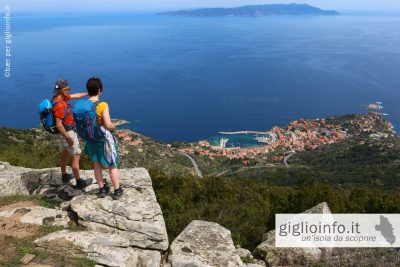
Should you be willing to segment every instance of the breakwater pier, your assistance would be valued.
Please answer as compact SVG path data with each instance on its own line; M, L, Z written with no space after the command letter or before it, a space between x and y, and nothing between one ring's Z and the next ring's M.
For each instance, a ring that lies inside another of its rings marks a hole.
M269 133L267 131L263 132L265 131L257 131L245 130L243 131L238 131L228 132L222 131L218 132L219 134L228 135L247 134L256 134L265 135Z

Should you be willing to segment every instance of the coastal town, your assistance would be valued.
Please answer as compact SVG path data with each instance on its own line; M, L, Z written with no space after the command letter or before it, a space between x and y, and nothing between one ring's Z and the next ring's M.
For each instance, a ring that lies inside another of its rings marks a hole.
M395 135L392 124L384 118L382 114L375 112L370 112L366 114L355 115L337 116L327 118L307 119L302 118L291 122L285 127L273 127L268 131L243 131L259 141L258 146L248 147L235 147L227 146L226 139L233 137L228 133L221 135L220 144L216 145L208 140L203 140L196 142L184 142L166 143L157 141L125 128L118 129L115 134L118 142L118 150L124 160L124 164L149 164L148 168L156 166L165 166L164 171L179 170L183 173L193 171L187 160L189 155L201 168L206 173L219 173L226 165L232 164L236 166L274 166L278 164L288 165L287 161L294 153L309 150L313 150L322 146L353 140L361 144L368 139L379 141Z
M310 149L314 149L322 145L331 144L342 141L354 135L366 133L375 138L386 137L391 134L394 134L393 127L390 122L382 119L382 114L372 112L365 115L356 116L352 119L339 122L333 118L329 119L320 119L310 120L302 118L289 123L286 128L274 127L267 133L269 137L268 141L264 141L264 145L257 147L244 148L236 147L233 148L221 146L213 146L206 140L200 141L194 146L179 149L179 151L189 154L199 154L213 159L217 157L226 157L230 159L243 159L246 164L245 159L249 159L270 153L273 154L270 158L274 161L281 161L286 154ZM380 125L380 130L375 129L377 125Z

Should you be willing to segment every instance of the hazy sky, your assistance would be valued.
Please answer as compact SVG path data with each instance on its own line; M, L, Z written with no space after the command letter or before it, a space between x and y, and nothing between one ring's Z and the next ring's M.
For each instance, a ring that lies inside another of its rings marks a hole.
M297 2L294 0L284 1L286 0L139 0L67 0L69 1L61 0L5 0L5 4L10 4L15 12L42 12L55 11L60 13L75 11L157 11L184 8L207 7L223 7L253 4L288 3L307 3L325 9L348 10L368 10L372 11L387 10L400 10L400 0L315 0L301 1Z

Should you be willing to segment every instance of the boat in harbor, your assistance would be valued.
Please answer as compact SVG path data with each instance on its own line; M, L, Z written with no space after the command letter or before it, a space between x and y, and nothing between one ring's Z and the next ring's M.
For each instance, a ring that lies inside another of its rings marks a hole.
M219 143L220 147L221 148L225 148L227 143L229 140L230 139L222 138L221 138Z
M266 136L258 136L253 139L260 143L268 143L270 142L270 138Z
M374 104L370 104L368 105L368 109L373 110L378 110L383 109L383 106L379 104L375 103Z
M382 106L382 102L378 101L374 103L368 105L368 109L373 110L379 110L385 108Z

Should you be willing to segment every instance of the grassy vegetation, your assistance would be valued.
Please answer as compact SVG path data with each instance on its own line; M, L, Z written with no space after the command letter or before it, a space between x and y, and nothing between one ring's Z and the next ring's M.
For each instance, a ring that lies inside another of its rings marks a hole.
M27 254L32 254L36 256L34 262L40 264L49 264L52 266L61 266L59 267L68 266L93 267L97 264L95 262L89 259L85 259L69 258L49 253L42 250L37 250L35 245L33 242L35 239L53 232L61 230L65 228L58 226L44 225L39 227L39 231L35 235L23 238L6 238L0 241L0 247L2 251L7 250L8 254L5 258L5 260L0 260L0 266L9 267L14 267L21 266L20 260Z
M4 161L16 166L23 166L29 168L47 168L59 166L59 152L57 136L47 133L43 130L37 129L29 130L5 128L0 128L0 161ZM82 155L80 163L82 169L92 169L92 164L86 155Z
M312 179L319 181L326 181L333 184L350 185L356 186L363 185L375 186L376 184L380 184L388 190L400 190L400 138L396 137L389 138L380 140L369 139L363 140L353 140L321 147L315 150L301 152L295 155L291 158L290 162L296 170L301 169L303 173Z
M62 257L58 255L50 254L41 250L37 250L33 242L36 239L51 233L65 229L64 227L45 224L37 228L36 226L32 226L32 234L27 230L23 231L28 231L26 237L19 238L15 237L8 237L0 238L0 266L11 267L21 266L20 259L27 254L32 254L36 256L35 261L37 263L49 264L52 266L69 266L92 267L96 265L96 263L87 259L79 259ZM13 195L15 196L1 197L0 200L0 207L23 201L30 201L38 205L51 208L58 206L60 202L53 200L44 199L39 196ZM68 230L72 231L83 230L76 226L72 226L67 228Z
M37 195L11 195L13 196L1 197L0 198L0 207L3 206L7 205L24 201L32 201L38 205L49 208L53 208L60 205L61 201L57 200L47 199Z
M272 167L260 166L255 163L247 168L239 161L222 159L217 159L212 162L203 156L193 155L200 167L207 174L216 173L229 170L223 177L208 177L201 179L188 175L192 170L190 162L184 157L177 155L168 147L149 138L144 138L144 145L140 147L129 147L129 155L121 157L121 167L132 167L139 166L149 169L158 201L163 211L170 239L173 240L192 220L197 219L217 222L231 230L234 242L251 250L260 243L263 234L274 227L274 214L279 213L299 213L325 200L333 212L342 213L400 213L400 142L398 137L376 140L364 136L340 143L323 146L315 150L299 152L289 160L290 168L279 165ZM58 153L57 146L53 136L46 135L29 130L4 129L0 130L0 161L8 161L12 164L37 168L58 166L58 158L48 155L49 148ZM8 200L0 199L0 204L23 200L26 198L19 196ZM57 205L46 201L40 205ZM84 159L82 166L91 167ZM44 159L39 160L42 154Z
M248 256L244 257L240 257L243 263L248 264L254 263L254 260L252 259Z
M57 136L48 133L40 129L22 129L0 128L0 161L8 162L12 165L30 168L47 168L59 166L59 152ZM148 137L140 136L144 143L139 146L126 146L127 154L120 154L120 168L134 167L157 168L166 173L182 176L190 175L192 171L192 165L188 159L177 153L166 145ZM86 170L93 168L93 164L88 158L86 154L82 153L80 163L81 169ZM85 142L81 142L81 149L83 150ZM139 137L133 134L132 139Z
M231 230L234 242L245 248L253 249L261 242L261 238L264 233L274 228L275 213L297 213L302 212L326 200L333 213L400 213L400 192L385 191L382 186L378 184L374 187L362 186L344 188L327 183L307 180L296 186L279 186L262 183L249 179L208 178L200 179L196 177L175 177L167 176L155 170L150 170L154 188L165 218L170 240L174 239L192 220L197 219L216 222Z
M8 260L4 262L0 262L1 266L8 267L17 267L21 266L20 260L27 254L35 255L35 263L50 264L53 266L57 266L62 267L66 266L87 267L94 267L97 263L89 259L72 258L68 258L64 257L58 255L50 254L41 250L37 250L33 242L36 237L32 238L16 239L10 240L8 244L1 244L4 246L11 246L15 247L14 253Z

